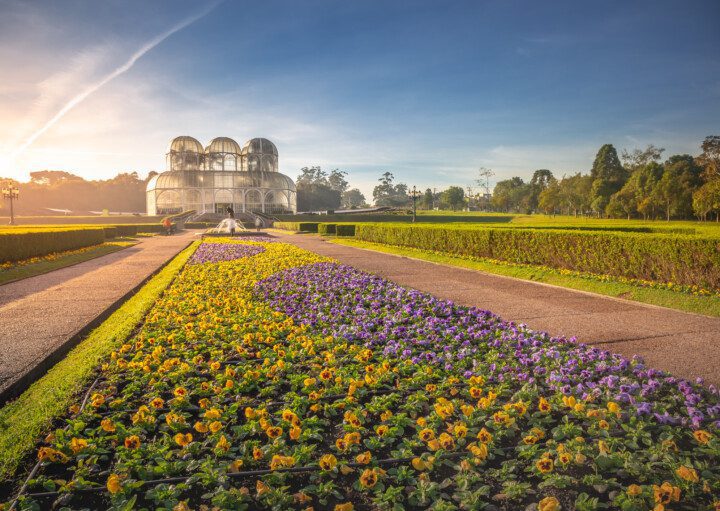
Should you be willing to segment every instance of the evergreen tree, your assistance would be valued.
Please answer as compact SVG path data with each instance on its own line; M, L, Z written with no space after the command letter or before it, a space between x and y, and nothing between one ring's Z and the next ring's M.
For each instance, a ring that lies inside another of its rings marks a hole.
M593 180L590 196L591 208L600 215L604 213L607 206L612 195L620 190L627 179L627 172L621 164L614 146L610 144L606 144L601 147L596 156L590 174Z

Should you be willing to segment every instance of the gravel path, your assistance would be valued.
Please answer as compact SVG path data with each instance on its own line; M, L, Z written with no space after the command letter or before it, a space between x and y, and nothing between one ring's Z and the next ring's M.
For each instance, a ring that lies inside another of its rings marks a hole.
M194 232L186 231L177 235L144 238L137 245L63 269L0 286L0 384L0 403L14 397L55 363L76 343L78 335L89 325L94 325L104 312L141 284L160 267L197 237Z
M568 337L576 336L579 340L626 356L641 355L651 366L669 371L675 375L690 379L702 377L709 383L720 385L720 319L543 284L466 269L432 263L389 254L330 243L315 235L277 234L281 240L320 254L332 257L343 263L386 277L402 285L414 288L457 303L489 310L505 319L527 324L530 328Z

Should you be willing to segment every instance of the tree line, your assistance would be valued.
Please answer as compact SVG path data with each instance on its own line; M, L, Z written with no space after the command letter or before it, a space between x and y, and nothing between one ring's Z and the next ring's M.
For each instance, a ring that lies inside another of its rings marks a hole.
M108 180L86 180L81 177L65 171L42 170L30 173L30 181L22 183L13 180L0 178L0 182L13 181L19 190L19 199L14 205L15 214L26 215L45 215L51 213L48 208L68 210L76 214L106 209L110 211L127 212L142 212L146 211L145 194L147 180L157 173L151 172L147 179L141 179L137 172L123 172ZM2 204L4 213L8 214L9 209L6 204Z
M645 149L623 150L620 157L612 144L604 144L598 152L589 174L576 173L556 179L547 168L535 171L530 182L525 182L519 176L499 181L494 188L491 205L496 211L529 213L540 212L548 214L591 215L600 217L621 218L663 219L720 218L720 136L708 136L701 145L702 153L695 157L686 154L674 155L661 162L664 149L649 145Z
M473 194L470 187L451 186L439 191L435 189L411 190L406 183L397 182L392 172L384 172L373 190L373 201L376 206L407 208L413 205L413 190L417 209L455 210L470 209L504 212L585 215L618 218L669 219L714 219L720 221L720 136L707 136L701 145L702 154L694 157L686 154L674 155L661 162L664 149L649 145L645 149L625 150L619 155L613 145L605 144L599 149L589 173L585 174L579 172L557 179L549 168L536 170L528 182L517 176L497 182L491 196ZM113 211L145 211L145 184L157 173L151 172L146 179L141 179L136 172L125 172L107 180L87 180L68 172L44 170L30 173L30 182L18 184L21 199L15 205L18 214L47 214L47 208L66 209L76 212L107 209ZM336 169L327 172L318 166L302 167L296 181L298 211L353 209L369 207L365 197L358 188L351 188L347 179L347 172ZM492 170L482 169L477 184L485 186Z

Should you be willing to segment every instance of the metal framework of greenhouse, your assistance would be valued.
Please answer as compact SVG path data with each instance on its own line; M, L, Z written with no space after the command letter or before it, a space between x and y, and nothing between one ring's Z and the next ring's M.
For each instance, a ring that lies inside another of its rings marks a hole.
M238 212L277 214L296 212L296 189L294 181L278 171L278 152L275 144L264 138L252 138L241 148L234 140L227 137L214 138L205 149L198 140L188 136L180 136L172 140L166 154L167 170L155 176L148 182L146 193L148 215L172 214L193 210L199 213L224 213L229 206Z

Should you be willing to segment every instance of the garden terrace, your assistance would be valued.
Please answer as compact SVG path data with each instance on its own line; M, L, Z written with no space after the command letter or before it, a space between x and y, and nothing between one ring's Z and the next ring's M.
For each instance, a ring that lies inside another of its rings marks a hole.
M682 510L713 509L720 493L720 397L714 388L704 388L612 353L508 323L488 311L464 307L404 287L287 244L214 239L188 264L148 314L140 330L104 362L84 408L75 407L37 451L39 466L21 498L22 506L108 507L196 508L201 503L232 509L483 509L524 509L535 502L542 509L595 509L597 501L612 509L651 509L658 503Z

